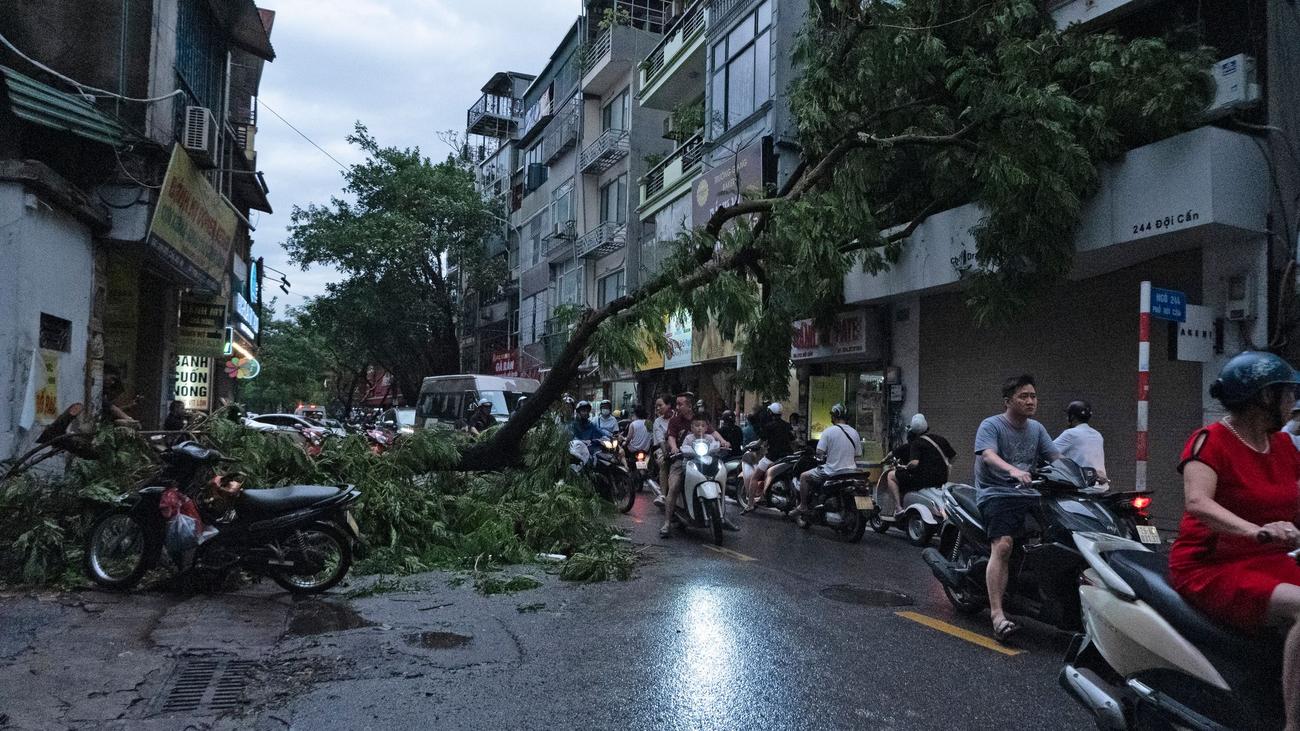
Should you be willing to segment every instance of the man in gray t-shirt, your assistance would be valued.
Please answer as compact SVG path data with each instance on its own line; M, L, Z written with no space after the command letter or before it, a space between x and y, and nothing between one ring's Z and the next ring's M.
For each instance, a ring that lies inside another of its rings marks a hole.
M974 447L976 457L975 478L979 493L977 499L990 543L990 560L985 572L994 636L1005 641L1019 626L1006 618L1002 604L1008 580L1009 559L1013 546L1013 537L1023 529L1025 518L1034 505L1037 495L1029 486L1032 478L1029 472L1038 462L1055 460L1060 454L1044 427L1032 418L1036 413L1038 402L1033 376L1026 374L1006 380L1003 387L1004 413L984 419L977 432Z

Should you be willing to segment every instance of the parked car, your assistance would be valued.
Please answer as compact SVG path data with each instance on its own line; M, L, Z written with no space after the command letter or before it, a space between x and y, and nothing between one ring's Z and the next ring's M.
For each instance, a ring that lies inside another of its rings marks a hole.
M262 431L291 431L301 433L323 433L329 430L324 427L314 423L303 417L290 414L264 414L245 418L244 425Z
M423 380L420 395L415 408L415 428L427 428L439 424L455 427L463 425L479 400L486 399L492 402L492 413L499 423L506 421L513 412L520 399L537 391L540 384L536 379L516 378L507 378L483 375L449 375L428 377Z
M412 434L416 428L416 409L407 407L389 408L381 414L377 422L378 426L389 430L397 434Z
M308 418L308 421L317 426L325 429L335 436L343 437L347 436L348 432L345 426L336 419L323 418Z

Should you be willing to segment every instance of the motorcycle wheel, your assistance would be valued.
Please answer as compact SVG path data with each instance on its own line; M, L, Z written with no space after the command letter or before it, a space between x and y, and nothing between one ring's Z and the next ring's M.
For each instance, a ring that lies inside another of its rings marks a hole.
M968 615L973 614L983 609L984 604L974 599L964 592L943 585L944 594L959 614ZM947 557L949 561L955 564L962 558L964 540L959 533Z
M918 515L914 513L910 513L906 525L909 541L914 545L920 547L927 547L931 541L934 531L934 527L929 525Z
M87 536L84 554L84 565L87 576L96 584L109 589L126 590L138 583L145 573L157 563L161 546L151 539L146 528L132 512L125 508L117 508L106 513L97 519Z
M784 516L788 517L793 509L798 503L799 498L795 492L792 485L787 478L782 478L769 487L768 503L772 503L771 497L774 495L780 495L785 502L780 509Z
M706 500L704 506L708 518L714 543L720 546L723 542L723 525L720 504L721 500Z
M749 510L753 507L754 501L748 490L742 481L737 487L735 491L735 500L742 510Z
M867 524L878 534L884 534L888 532L891 526L889 522L884 521L878 507L867 520Z
M631 510L635 502L636 490L632 489L630 478L626 476L615 476L610 477L609 484L610 498L616 508L622 513L626 513Z
M844 520L840 529L848 543L859 543L864 536L867 522L861 511L857 510L850 496L842 509Z
M319 569L313 573L303 574L290 573L281 567L270 567L269 575L279 586L294 594L316 594L326 591L339 583L346 576L352 561L352 542L338 529L328 525L318 524L298 530L285 538L289 555L296 560L304 560L319 565Z

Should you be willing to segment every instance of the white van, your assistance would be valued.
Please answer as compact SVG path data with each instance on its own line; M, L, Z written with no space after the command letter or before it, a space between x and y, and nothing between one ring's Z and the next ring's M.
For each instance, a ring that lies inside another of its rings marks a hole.
M492 413L499 423L506 421L513 412L520 398L536 392L540 384L537 380L524 378L507 378L485 375L446 375L428 377L423 380L415 411L415 429L423 429L439 424L454 426L463 424L471 414L477 401L488 398L492 403Z

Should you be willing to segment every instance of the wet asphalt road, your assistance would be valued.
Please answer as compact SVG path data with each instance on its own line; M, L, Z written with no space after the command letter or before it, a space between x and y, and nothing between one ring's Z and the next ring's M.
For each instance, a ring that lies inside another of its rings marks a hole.
M1092 725L1055 682L1067 636L1029 622L1008 654L976 643L987 636L987 616L956 617L914 549L900 533L868 534L857 546L838 541L826 527L803 532L773 513L744 516L741 533L727 533L723 551L714 550L702 533L681 533L663 542L656 535L660 515L646 500L620 520L643 559L632 581L573 586L530 566L507 570L541 578L543 587L511 595L482 596L447 573L424 574L404 581L401 590L349 601L338 592L320 600L293 600L267 582L234 593L180 597L153 592L123 596L86 592L55 597L0 597L0 615L8 618L8 643L0 642L0 700L0 727L49 728L182 729L186 728L325 729L1085 729ZM196 658L252 659L259 668L237 711L166 713L164 703L182 665ZM907 595L909 606L874 607L827 598L852 598L857 589L882 589ZM357 578L353 589L374 580Z

